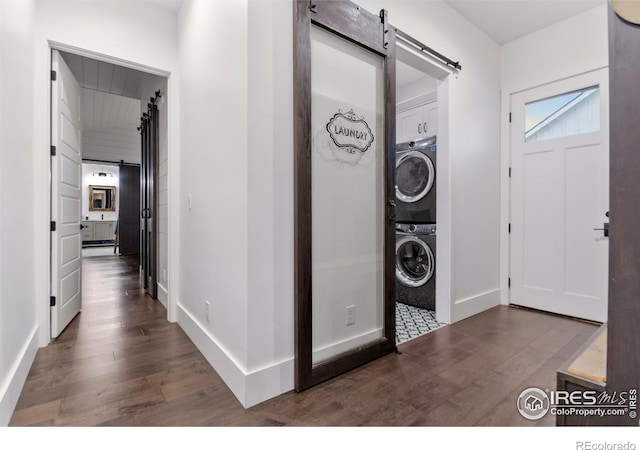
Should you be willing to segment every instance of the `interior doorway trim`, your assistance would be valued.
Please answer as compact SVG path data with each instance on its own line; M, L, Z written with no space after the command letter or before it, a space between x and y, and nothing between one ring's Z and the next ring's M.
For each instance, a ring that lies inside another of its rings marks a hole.
M167 320L174 323L177 319L177 309L175 292L178 290L176 277L170 263L173 255L177 254L177 243L170 237L177 229L177 218L173 212L176 199L175 190L177 186L177 166L172 167L175 149L172 127L173 108L168 101L167 106L168 123L167 128L167 153L168 162L167 166L168 212L168 238L167 252L168 264L167 271L169 290L167 297ZM47 67L47 75L51 70L51 52L55 50L78 55L136 70L167 79L167 100L172 89L171 72L166 70L108 55L89 49L67 44L59 41L46 39L46 64L36 64L36 70L40 72L43 67ZM51 331L49 297L51 282L51 263L50 259L52 234L47 231L46 246L38 244L37 258L46 261L46 265L39 266L35 275L39 279L46 279L45 287L36 291L37 297L42 299L37 309L38 337L40 346L45 346L51 341ZM51 121L50 102L51 84L47 77L47 101L48 109L46 114L47 120L46 131L47 153L34 149L34 155L38 160L46 158L46 174L51 177L50 156L48 151L51 138ZM48 225L51 220L51 185L47 179L46 186L46 200L47 212L38 216L41 220L46 217L48 231ZM45 207L44 198L38 194L36 205ZM37 128L38 143L43 136L39 133L44 128ZM36 51L39 60L44 55ZM38 188L37 192L44 194L44 189ZM43 175L42 171L38 170L39 176Z
M49 44L50 50L58 50L64 52L71 53L104 62L136 70L150 74L166 78L170 77L171 73L167 71L142 64L129 61L97 52L56 41L48 40Z

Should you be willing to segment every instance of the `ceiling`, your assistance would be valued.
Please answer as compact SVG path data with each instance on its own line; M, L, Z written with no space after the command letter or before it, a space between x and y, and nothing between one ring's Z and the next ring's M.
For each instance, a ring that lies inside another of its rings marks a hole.
M443 0L451 7L501 45L505 44L521 37L598 6L606 4L606 0Z
M140 124L141 103L143 84L145 74L139 71L73 54L60 52L74 76L82 88L83 98L82 118L81 122L83 131L87 131L114 128L135 128Z
M60 52L81 87L106 93L137 99L142 98L142 83L144 75L143 72L78 55L64 52Z
M141 108L139 100L85 88L83 90L82 127L83 131L123 128L135 129L140 124Z

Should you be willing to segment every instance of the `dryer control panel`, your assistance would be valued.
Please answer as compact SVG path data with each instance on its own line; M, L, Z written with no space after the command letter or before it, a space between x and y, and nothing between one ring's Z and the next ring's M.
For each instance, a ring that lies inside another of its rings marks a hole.
M425 234L436 234L436 224L416 224L396 223L396 230L404 233Z

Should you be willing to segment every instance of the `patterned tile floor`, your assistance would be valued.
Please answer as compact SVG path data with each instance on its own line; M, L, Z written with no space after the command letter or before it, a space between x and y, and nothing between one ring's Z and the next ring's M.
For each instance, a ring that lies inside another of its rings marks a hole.
M396 343L399 344L427 333L445 325L436 321L435 311L419 308L397 302L396 305Z

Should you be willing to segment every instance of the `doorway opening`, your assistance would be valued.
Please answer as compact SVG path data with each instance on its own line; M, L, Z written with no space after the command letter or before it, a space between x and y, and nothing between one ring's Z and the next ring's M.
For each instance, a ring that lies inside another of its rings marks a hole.
M424 52L425 46L397 29L398 38L396 69L396 135L395 158L396 223L396 342L400 344L446 325L449 321L450 313L449 289L450 281L449 205L448 108L448 76L460 69L459 65L447 60L445 65Z
M144 291L167 308L168 200L167 77L155 74L95 57L89 53L62 48L52 49L51 146L51 213L52 227L51 250L51 338L57 338L82 308L83 275L83 257L122 258L127 260L122 266L134 271ZM159 125L154 142L157 151L151 180L141 175L143 142L140 130L151 102L155 106ZM141 249L151 247L140 242L145 236L141 231L145 214L157 224L153 236L146 236L154 242L153 258L160 277L141 279ZM153 210L141 211L141 205L146 185L151 193L143 200L153 202Z

